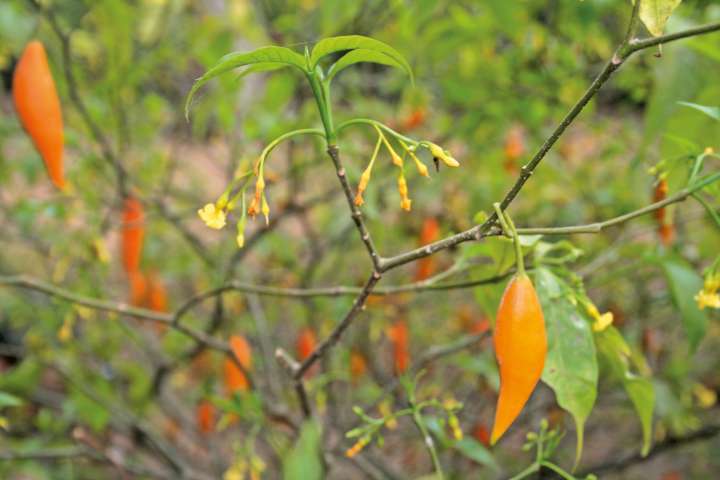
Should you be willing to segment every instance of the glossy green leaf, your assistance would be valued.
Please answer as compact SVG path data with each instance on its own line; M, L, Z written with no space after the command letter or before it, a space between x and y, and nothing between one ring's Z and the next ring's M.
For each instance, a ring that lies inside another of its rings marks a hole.
M639 13L639 17L650 33L654 36L658 36L662 35L667 22L675 8L681 3L681 0L641 0Z
M320 60L327 55L337 52L360 49L372 51L386 55L396 62L413 80L413 75L410 65L400 53L392 47L378 40L360 35L348 35L328 38L322 40L315 45L310 56L310 65L313 70Z
M220 75L236 68L248 65L261 64L281 64L294 66L306 72L306 63L304 57L288 48L275 46L268 46L262 47L250 52L236 52L228 54L222 57L215 66L210 69L203 75L195 81L187 97L185 104L185 113L186 119L189 115L189 110L192 99L197 90L210 80Z
M256 73L273 71L288 67L289 65L284 63L270 62L263 62L265 63L260 63L249 66L237 75L236 80L240 80L249 74Z
M363 62L380 64L398 68L404 71L404 66L393 58L381 52L365 49L356 49L347 53L331 66L328 72L328 79L330 80L336 76L342 70L354 64Z
M554 275L549 269L539 268L535 271L535 285L543 308L548 340L548 351L542 376L542 380L554 390L559 405L573 416L577 431L576 464L582 454L584 425L594 405L597 394L598 368L595 345L589 322L579 313L576 304L571 301L572 291L563 280Z
M466 457L471 459L479 464L490 468L496 471L499 471L499 467L494 457L486 447L476 440L472 438L464 438L461 440L457 441L454 445L456 449Z
M667 277L668 284L672 298L682 317L683 324L690 346L691 353L695 351L700 342L704 338L707 328L708 320L704 312L697 307L694 297L703 287L703 280L681 257L670 257L659 260Z
M643 444L641 453L644 456L648 454L651 443L652 425L652 419L655 401L655 396L653 386L649 379L641 377L628 373L623 382L624 387L640 419L641 423L643 439Z
M301 479L312 480L321 480L324 476L321 458L322 453L320 448L321 432L319 425L311 421L306 423L302 426L300 436L293 448L285 458L283 465L283 478L287 480Z
M688 107L692 108L699 111L716 120L720 120L720 107L706 106L688 102L680 101L679 100L678 104Z
M643 438L641 454L646 455L650 447L652 428L652 418L655 405L655 394L651 381L647 378L633 374L630 370L630 358L632 353L627 343L620 332L614 326L610 326L595 335L598 352L608 366L613 377L622 383L640 420Z

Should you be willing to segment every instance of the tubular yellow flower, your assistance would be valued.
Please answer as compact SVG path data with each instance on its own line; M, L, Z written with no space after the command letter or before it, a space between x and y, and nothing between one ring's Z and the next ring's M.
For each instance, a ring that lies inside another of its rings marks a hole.
M256 194L251 201L249 206L247 212L248 215L254 218L259 212L260 206L258 205L260 201L259 197Z
M376 128L379 134L373 153L367 167L363 172L360 179L354 202L356 206L360 206L364 204L364 200L362 196L371 178L371 173L381 145L383 137L381 132Z
M607 312L597 317L592 326L593 331L600 332L604 330L613 323L614 319L612 312Z
M411 205L412 201L410 199L408 195L408 189L406 180L402 172L398 178L398 190L400 194L401 198L400 206L403 210L407 211L411 211Z
M430 178L429 177L429 173L428 169L416 155L412 151L408 151L409 154L413 160L415 164L417 169L421 176Z
M215 229L222 229L226 223L226 212L218 207L213 203L209 203L199 210L198 209L198 214L208 227Z
M595 305L589 302L586 305L586 310L590 317L594 319L592 326L593 331L600 332L604 330L613 323L614 319L612 312L608 312L601 314L600 313Z
M458 161L451 156L450 153L443 149L439 146L431 142L427 142L427 147L430 151L431 155L436 159L440 160L449 167L457 167L460 165Z
M452 432L453 436L457 441L462 440L463 436L463 433L459 425L459 421L456 415L451 413L448 417L448 424Z
M255 189L255 195L259 196L260 195L262 194L265 188L265 183L264 178L261 173L256 182Z
M694 298L698 305L698 308L701 310L707 307L716 309L720 309L720 295L716 292L710 292L704 289L697 294Z
M269 225L269 217L270 209L267 201L265 195L263 195L262 198L261 210L265 218L266 225Z
M351 447L345 452L346 457L351 458L355 456L369 443L370 439L368 436L362 437Z

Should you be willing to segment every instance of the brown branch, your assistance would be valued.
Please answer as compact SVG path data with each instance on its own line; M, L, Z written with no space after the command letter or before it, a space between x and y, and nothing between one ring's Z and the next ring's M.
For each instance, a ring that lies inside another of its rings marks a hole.
M720 424L713 424L701 428L689 434L681 436L672 436L656 444L653 448L646 456L642 456L639 452L628 456L622 457L616 460L590 467L585 472L578 475L580 479L591 473L596 474L604 472L617 471L621 471L634 465L646 462L654 457L673 450L696 442L708 440L720 435Z
M500 203L502 210L506 209L519 193L534 171L557 141L590 101L618 68L634 53L659 44L712 32L720 30L720 23L716 23L654 38L635 41L626 38L609 61L605 65L582 96L569 111L537 151L528 164L522 167L519 177ZM381 258L379 271L383 272L467 241L480 240L488 235L492 227L496 225L497 216L495 212L484 222L465 231L417 249L388 258Z
M339 149L337 145L328 145L327 152L333 162L351 213L351 216L356 227L370 257L375 270L379 270L380 266L380 257L375 247L372 239L363 219L362 213L355 203L351 188L348 181L345 169L340 158Z
M362 290L355 300L351 308L339 324L335 328L327 338L320 343L314 350L302 363L299 368L295 370L293 377L296 379L300 379L326 351L338 343L343 333L350 325L359 312L364 309L364 304L376 283L380 280L381 276L378 272L373 272L368 279Z

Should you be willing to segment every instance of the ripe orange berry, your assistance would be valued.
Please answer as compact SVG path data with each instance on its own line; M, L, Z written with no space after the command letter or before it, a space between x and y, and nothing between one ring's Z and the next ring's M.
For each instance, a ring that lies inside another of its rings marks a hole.
M64 139L62 113L60 103L43 44L38 41L31 41L24 50L16 67L13 78L13 97L16 109L20 120L42 158L49 176L54 185L59 189L63 189L65 185L63 166L63 149Z
M500 390L490 444L495 444L518 416L532 393L543 371L547 350L547 343L544 319L540 303L530 278L524 273L513 277L508 284L501 300L497 315L494 337L495 354L499 365L500 379Z
M215 425L215 407L208 399L204 399L197 405L196 412L196 416L198 429L201 433L206 435L213 432Z
M406 321L402 320L398 320L392 325L388 331L388 335L392 345L393 353L394 369L397 375L404 373L408 369L410 361L409 344L409 333Z
M144 218L143 208L140 202L136 199L132 197L128 197L125 201L122 217L121 238L122 261L125 271L129 273L139 271L143 244L144 232L143 222Z
M360 351L353 349L350 354L350 372L353 383L357 383L358 380L363 376L364 376L367 370L367 363L364 355Z
M249 387L249 382L242 370L237 366L231 358L226 358L224 362L224 378L226 390L228 395L232 395L235 391L247 391ZM242 366L248 371L251 369L251 351L250 346L244 337L240 335L233 335L230 340L230 345L232 350Z
M422 246L429 244L439 239L439 224L436 218L432 217L429 217L424 220L419 237L419 245ZM414 277L415 281L422 281L432 276L435 271L435 258L432 256L426 256L417 261L417 269Z

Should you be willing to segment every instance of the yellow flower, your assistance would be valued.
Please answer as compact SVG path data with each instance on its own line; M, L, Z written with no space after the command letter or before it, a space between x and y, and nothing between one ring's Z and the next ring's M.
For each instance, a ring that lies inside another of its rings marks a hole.
M419 159L413 152L409 152L411 157L413 160L421 176L428 177L429 177L429 173L428 169Z
M401 174L398 178L398 187L399 193L401 197L401 201L400 205L403 210L407 211L411 211L411 205L412 201L410 199L408 195L408 190L407 183L404 176L401 172Z
M243 248L245 240L244 233L240 232L242 233L238 233L236 237L236 241L238 245L239 248Z
M463 439L463 433L459 425L459 420L455 414L450 413L448 417L448 424L452 432L453 436L455 440L459 441Z
M706 147L704 151L705 156L706 155L710 155L715 153L713 148L711 147Z
M704 284L704 290L711 294L716 293L719 288L720 290L720 274L711 274L706 277Z
M614 318L612 312L606 312L595 319L595 321L592 326L593 331L600 332L604 330L613 323Z
M269 217L270 209L267 201L265 196L263 194L262 198L261 209L263 214L265 218L266 225L269 225Z
M699 405L703 408L710 408L714 406L717 402L717 395L715 391L711 389L700 383L696 383L693 387L692 391L695 396L697 400Z
M701 310L707 307L716 309L720 309L720 295L716 292L711 292L704 289L697 294L694 298L698 305L698 308Z
M363 194L366 189L371 177L371 170L373 165L370 163L361 176L359 182L356 196L354 202L356 206L360 206L364 204Z
M613 323L614 318L612 312L608 312L601 314L600 313L595 305L589 302L586 306L586 310L589 315L595 320L592 326L593 331L598 332L604 331L605 329Z
M226 223L226 215L225 211L219 208L213 203L209 203L199 210L198 209L198 214L208 227L215 229L222 229Z
M450 153L443 149L439 146L433 143L429 142L427 144L431 154L435 158L440 160L449 167L457 167L460 165L458 161L451 156Z
M357 455L370 441L370 437L366 436L362 437L350 448L345 453L346 457L351 458Z

